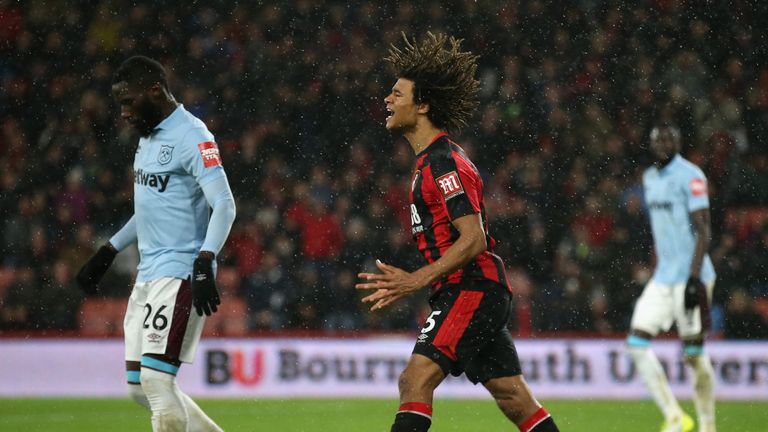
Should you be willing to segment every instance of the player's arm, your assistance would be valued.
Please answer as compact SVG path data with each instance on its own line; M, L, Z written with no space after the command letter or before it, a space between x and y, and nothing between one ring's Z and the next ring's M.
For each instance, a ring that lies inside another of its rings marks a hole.
M690 272L690 277L694 277L699 278L704 258L709 248L711 237L711 231L710 214L709 209L705 208L690 213L690 217L696 237L694 252Z
M710 214L708 207L690 212L690 218L695 234L695 239L694 251L688 280L686 286L684 298L684 304L686 309L692 309L698 306L704 305L707 301L705 286L701 280L700 275L704 257L708 250L710 242L711 232Z
M486 238L480 214L469 214L453 220L453 224L459 232L459 236L455 243L449 247L440 259L411 273L390 265L385 264L377 260L376 265L383 273L359 273L359 277L369 282L355 284L357 289L377 289L374 293L364 298L362 302L375 302L371 309L373 311L384 307L403 297L430 285L444 276L466 265L487 248Z
M224 245L236 216L236 210L235 201L226 177L220 177L211 181L201 188L209 205L212 209L211 217L209 222L205 239L200 252L209 252L216 256Z
M219 293L215 285L215 279L213 273L213 261L223 246L230 231L236 215L235 201L225 175L214 179L202 186L203 192L208 203L212 209L211 217L208 226L205 239L198 256L193 265L192 285L193 295L193 302L199 316L210 315L217 311L217 307L220 303Z
M126 224L105 244L100 247L97 251L81 268L76 276L76 280L79 286L88 294L96 293L97 285L111 265L116 255L130 244L137 240L137 235L135 219L133 215Z

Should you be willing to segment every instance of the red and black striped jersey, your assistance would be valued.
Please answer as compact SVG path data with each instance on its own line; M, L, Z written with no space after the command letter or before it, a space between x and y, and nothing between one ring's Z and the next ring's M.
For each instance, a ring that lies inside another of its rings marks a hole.
M465 266L451 273L434 283L432 288L433 293L447 284L457 284L471 280L489 280L501 284L511 292L511 287L501 258L492 252L496 242L489 234L483 199L483 182L476 167L468 158L461 147L448 138L447 134L441 133L435 137L430 145L418 155L411 185L410 202L412 234L420 250L429 264L437 261L458 238L460 233L451 222L463 216L480 213L486 237L487 249Z

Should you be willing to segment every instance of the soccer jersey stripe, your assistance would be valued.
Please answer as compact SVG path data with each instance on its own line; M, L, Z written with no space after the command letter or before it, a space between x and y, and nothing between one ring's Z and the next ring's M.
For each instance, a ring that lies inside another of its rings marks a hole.
M483 297L484 293L480 291L461 291L457 299L434 339L433 345L452 360L456 361L456 347L464 332L469 324Z
M432 178L431 166L427 165L423 169L421 178L415 192L415 201L417 209L422 218L421 222L423 227L433 227L433 229L426 229L419 234L418 246L424 255L428 263L432 263L440 258L442 254L438 247L438 240L440 236L434 228L439 221L439 215L434 214L424 198L425 194L425 186L429 182L424 180ZM439 289L442 285L442 281L438 281L434 284L433 289Z
M453 272L434 284L432 288L434 293L446 283L457 284L465 280L474 280L487 279L501 284L511 292L511 287L502 260L492 252L495 242L489 233L482 196L483 192L483 183L475 165L468 159L462 148L443 135L439 135L427 149L419 155L411 186L412 220L412 232L419 249L429 263L435 262L456 242L460 234L451 222L457 218L472 214L479 214L482 220L488 246L486 250L463 268Z
M180 354L186 331L192 307L192 296L190 279L181 280L181 284L177 293L166 349L166 355L172 359L178 359Z

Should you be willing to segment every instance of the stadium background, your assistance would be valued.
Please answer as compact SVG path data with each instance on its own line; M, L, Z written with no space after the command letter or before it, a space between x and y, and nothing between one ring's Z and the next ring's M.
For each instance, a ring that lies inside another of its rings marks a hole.
M752 370L752 393L764 390L766 353L762 346L732 340L768 338L768 115L767 8L750 2L582 1L553 5L542 1L344 2L299 0L283 5L216 0L179 5L169 2L0 0L0 354L0 430L100 430L108 418L113 430L147 428L146 414L126 400L20 400L52 382L72 395L89 395L87 390L70 391L73 382L113 395L122 394L120 347L121 321L137 258L135 248L120 255L97 297L84 298L71 279L81 263L131 215L132 163L136 137L120 122L110 92L112 71L125 57L140 53L160 59L170 71L172 92L215 133L238 205L238 220L219 260L223 307L207 324L204 350L255 359L268 345L295 344L297 350L331 335L324 356L355 349L358 339L401 358L425 314L425 293L375 316L363 309L353 288L356 272L371 267L375 258L410 269L420 262L409 237L404 205L413 158L408 144L385 133L383 98L395 79L380 57L403 30L412 35L441 30L465 39L465 47L480 55L481 107L471 126L456 137L483 171L491 228L512 274L516 315L510 323L527 356L538 348L554 346L567 356L592 343L620 348L633 305L652 269L653 259L639 182L642 170L650 163L646 136L653 120L677 122L684 135L684 155L702 167L709 178L713 223L712 256L718 275L713 321L719 383L734 378L732 392ZM294 415L285 416L283 404L250 399L262 393L236 386L244 400L200 402L227 430L249 430L251 420L280 429L358 430L360 424L388 424L394 406L360 401L292 401ZM659 416L649 402L632 405L611 400L607 404L547 402L567 430L644 430ZM470 430L481 426L486 415L494 425L503 424L492 405L458 404L437 401L436 430ZM764 430L765 407L750 401L717 405L722 430ZM209 359L186 368L180 379L206 375ZM664 340L657 343L673 365L680 348ZM396 398L392 376L378 391ZM591 383L577 383L573 391L595 390ZM676 390L689 387L676 379Z
M121 254L99 297L84 299L72 283L73 272L131 214L132 160L136 137L120 122L109 91L114 67L131 54L145 54L162 60L171 73L171 86L178 100L207 123L216 136L238 205L238 218L220 258L219 284L227 308L209 324L208 333L240 335L259 330L407 330L417 328L424 313L424 297L416 297L384 314L365 313L353 288L356 272L370 267L375 258L411 269L419 263L407 230L406 187L413 161L409 145L385 133L383 97L395 78L380 59L390 43L398 42L401 29L415 35L440 29L466 39L465 46L480 55L481 107L471 127L456 136L484 172L490 224L514 281L516 317L511 324L521 336L545 332L621 333L627 329L632 304L650 273L653 258L638 179L648 163L647 132L653 120L673 121L684 133L684 154L703 168L710 181L713 223L712 255L719 276L713 312L716 335L728 338L763 338L768 312L768 229L764 221L768 196L768 68L766 64L766 8L750 9L748 1L696 6L695 2L652 1L633 6L620 2L583 1L555 7L536 0L501 6L492 1L406 2L396 6L372 2L328 2L323 7L301 0L286 5L216 1L193 7L116 1L79 1L0 2L0 168L0 329L7 331L63 330L91 334L117 334L136 261L136 251Z

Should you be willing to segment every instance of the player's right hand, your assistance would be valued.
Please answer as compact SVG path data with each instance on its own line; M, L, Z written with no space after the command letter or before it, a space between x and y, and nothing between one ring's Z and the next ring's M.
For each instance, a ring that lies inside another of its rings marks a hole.
M111 265L114 259L117 254L117 250L108 243L99 248L95 254L85 263L76 275L76 281L81 289L87 294L94 294L100 281Z

